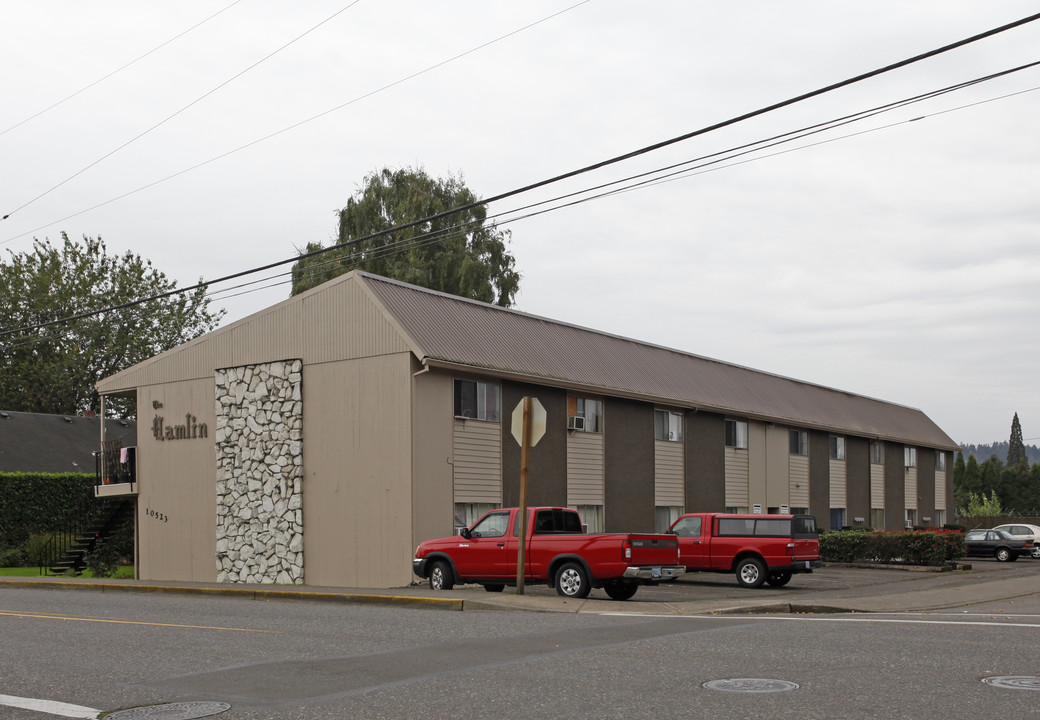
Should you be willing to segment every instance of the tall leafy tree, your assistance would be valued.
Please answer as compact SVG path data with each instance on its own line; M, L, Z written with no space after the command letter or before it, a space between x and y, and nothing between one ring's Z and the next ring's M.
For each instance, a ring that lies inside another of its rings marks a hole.
M1026 456L1021 425L1016 411L1013 418L1011 429L1007 459L1007 467L1016 468L1026 460Z
M0 330L30 329L0 337L0 408L28 412L68 414L99 407L99 399L94 386L101 379L215 328L224 311L212 313L203 288L119 310L106 309L135 299L154 296L177 288L176 283L152 266L151 262L130 251L120 256L110 255L102 239L83 236L83 242L74 242L63 232L61 246L35 239L32 251L10 255L7 262L0 261ZM88 318L37 329L36 325L97 310L102 313ZM113 412L126 415L133 414L132 400L114 399Z
M515 269L515 258L506 250L510 234L487 220L486 206L478 204L471 208L384 235L311 257L301 257L294 266L292 291L295 295L355 268L440 291L507 307L512 305L519 286L520 275ZM477 197L465 185L461 177L432 178L422 168L398 170L383 169L367 176L359 190L338 213L339 225L337 244L351 243L367 236L478 202ZM300 254L305 255L322 249L322 244L310 243Z

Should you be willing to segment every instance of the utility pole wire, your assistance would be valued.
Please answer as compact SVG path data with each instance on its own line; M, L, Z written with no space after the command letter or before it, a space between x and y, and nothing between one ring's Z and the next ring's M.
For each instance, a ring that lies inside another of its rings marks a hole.
M0 331L0 337L36 330L97 315L108 311L119 310L228 281L377 238L402 230L417 226L480 206L489 204L636 157L806 100L936 56L1040 19L1040 12L1019 20L889 65L717 123L572 171L509 191L349 241L228 275L209 281L203 281L191 286L105 308L12 330Z

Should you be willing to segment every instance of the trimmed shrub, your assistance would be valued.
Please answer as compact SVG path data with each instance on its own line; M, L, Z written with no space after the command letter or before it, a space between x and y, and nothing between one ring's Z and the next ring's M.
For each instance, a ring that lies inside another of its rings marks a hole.
M956 531L928 529L924 530L868 533L839 531L825 533L820 536L821 555L824 560L835 562L853 562L860 561L884 563L902 563L916 565L938 565L965 555L964 534Z
M9 547L23 547L33 533L50 533L66 529L69 519L82 508L96 502L93 493L95 474L65 473L61 474L41 473L0 473L0 543Z

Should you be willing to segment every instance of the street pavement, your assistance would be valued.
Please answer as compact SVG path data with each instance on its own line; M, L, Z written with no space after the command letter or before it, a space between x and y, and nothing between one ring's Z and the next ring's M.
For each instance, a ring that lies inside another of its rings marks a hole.
M740 589L732 575L695 573L672 583L640 588L633 600L621 602L611 600L600 590L593 590L589 598L578 600L561 597L544 585L528 585L521 596L513 587L491 594L478 585L459 586L450 591L433 591L424 584L388 589L258 585L46 577L34 578L0 578L0 587L25 587L107 592L170 593L247 597L258 600L378 604L460 611L498 610L536 612L691 616L698 615L784 613L890 613L923 612L984 606L988 603L1019 603L1018 608L1034 607L1040 613L1040 560L1025 559L1012 563L999 563L990 559L973 560L943 570L899 567L886 568L828 564L811 574L796 575L786 588Z

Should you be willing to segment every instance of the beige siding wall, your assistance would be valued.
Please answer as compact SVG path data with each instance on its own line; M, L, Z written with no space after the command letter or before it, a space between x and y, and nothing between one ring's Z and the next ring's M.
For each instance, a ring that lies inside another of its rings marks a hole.
M870 469L870 507L873 509L885 509L885 479L884 464L871 464Z
M772 507L778 508L782 505L791 505L790 498L790 449L788 428L779 426L767 425L765 437L766 449L766 478L765 509Z
M684 443L658 440L655 443L655 505L685 507L684 482Z
M214 433L216 425L213 375L208 379L140 389L138 396L139 420L138 443L138 489L137 526L139 530L138 569L140 579L210 582L216 581L216 459ZM166 428L187 425L186 415L193 415L197 435L203 423L206 427L206 437L158 440L153 436L152 428L158 417Z
M947 510L947 502L946 481L947 483L946 471L935 471L935 510Z
M453 414L453 389L452 376L432 371L413 374L413 476L415 480L412 487L413 507L413 529L412 548L423 540L451 535L453 531L453 480L452 465L453 427L451 419ZM413 359L413 371L419 371L418 362Z
M727 507L749 507L749 462L748 451L727 447L725 451L725 503Z
M830 508L847 508L847 486L846 465L845 461L832 459L830 462Z
M906 509L918 509L918 485L917 468L913 467L905 469L904 500Z
M805 508L809 507L809 457L802 455L789 455L790 493L790 507L796 507Z
M305 578L308 585L371 587L406 586L411 580L412 537L411 440L411 356L405 353L303 367L304 449L303 519L305 540Z
M454 503L481 503L502 504L502 427L500 423L475 420L455 419L453 433ZM445 422L446 418L441 418L441 422Z
M407 351L408 346L396 330L380 313L365 289L352 278L343 277L242 320L215 331L105 380L98 385L103 393L189 379L211 379L216 368L237 366L290 358L301 358L305 365ZM346 291L339 287L340 282L347 285Z
M767 456L766 427L763 423L748 422L748 481L749 501L750 505L759 504L764 506L767 493L767 473L768 469Z
M604 505L604 436L600 433L575 432L568 433L567 448L567 505Z

